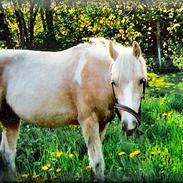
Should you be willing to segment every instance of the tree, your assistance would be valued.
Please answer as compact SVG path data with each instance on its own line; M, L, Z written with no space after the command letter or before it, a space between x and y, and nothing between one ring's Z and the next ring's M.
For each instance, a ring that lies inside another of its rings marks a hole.
M16 45L15 44L13 40L11 32L8 26L4 10L2 3L2 1L0 1L0 40L2 40L6 42L6 47L8 48L12 48Z
M21 47L24 48L32 49L34 46L33 47L34 31L34 27L36 19L36 15L37 15L39 7L37 2L36 4L36 0L28 0L29 6L29 18L27 23L26 20L25 20L23 12L22 13L23 3L19 0L12 0L16 17L16 19L18 24L20 35L19 33L20 39ZM26 3L26 1L23 2Z
M56 44L56 40L54 28L53 17L53 11L51 7L51 0L43 0L42 5L43 3L43 7L41 9L41 14L42 22L44 30L46 33L46 38L44 44L45 48L49 50L51 50L56 49L57 45Z

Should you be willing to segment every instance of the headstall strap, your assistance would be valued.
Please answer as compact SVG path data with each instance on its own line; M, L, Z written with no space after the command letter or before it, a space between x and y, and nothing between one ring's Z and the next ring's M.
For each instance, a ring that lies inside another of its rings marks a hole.
M113 81L111 82L113 94L115 101L115 103L118 103L118 101L115 94L114 87L115 83Z
M117 103L118 105L118 101L115 94L114 87L115 83L113 81L111 82L113 94L115 101L115 106L114 107L115 112L120 120L121 120L121 115L118 109L118 108L115 107L116 105Z

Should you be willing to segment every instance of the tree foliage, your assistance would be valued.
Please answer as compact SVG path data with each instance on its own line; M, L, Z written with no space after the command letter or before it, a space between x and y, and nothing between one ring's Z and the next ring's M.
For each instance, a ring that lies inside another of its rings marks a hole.
M156 70L157 66L157 21L160 25L160 43L162 54L163 68L169 69L176 66L182 69L183 51L183 5L182 1L157 1L144 0L134 1L128 0L114 1L110 0L88 1L76 1L66 0L62 1L58 0L14 0L8 1L4 0L0 2L0 46L3 48L21 48L45 50L62 50L75 45L85 40L89 37L98 36L103 36L107 38L113 39L125 45L131 45L133 40L139 41L148 61L148 65L150 69Z

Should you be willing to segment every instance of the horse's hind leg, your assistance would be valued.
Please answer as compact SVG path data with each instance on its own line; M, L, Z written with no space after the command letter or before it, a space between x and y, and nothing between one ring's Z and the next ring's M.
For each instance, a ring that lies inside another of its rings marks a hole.
M83 133L86 144L88 148L88 153L89 157L90 165L92 168L97 179L101 181L105 180L104 179L104 163L102 151L102 146L99 133L99 125L96 117L94 113L93 115L82 121L80 121L80 123Z
M16 147L18 135L19 127L19 120L18 116L14 113L8 105L9 104L3 103L5 101L3 101L1 110L0 117L2 129L2 135L0 149L0 182L3 181L8 181L6 182L13 181L15 180L16 171L15 173L15 161Z

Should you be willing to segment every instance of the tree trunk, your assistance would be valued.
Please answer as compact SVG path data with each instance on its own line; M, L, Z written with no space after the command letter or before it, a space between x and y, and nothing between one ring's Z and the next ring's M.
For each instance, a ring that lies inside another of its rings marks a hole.
M41 7L40 11L41 17L43 27L45 34L47 31L46 24L44 15L44 11L42 7Z
M29 43L28 48L32 49L34 47L33 43L34 35L34 27L36 19L36 16L38 12L38 5L36 5L36 8L35 6L35 2L36 4L35 0L30 0L30 11L29 9L30 13L29 26ZM34 7L35 7L35 11L34 12Z
M0 30L2 30L0 36L0 40L4 40L6 43L7 48L11 49L12 48L16 45L15 44L12 38L12 35L9 28L7 23L6 18L2 4L2 1L0 1Z
M157 47L158 59L159 67L161 70L162 65L161 56L161 52L160 39L160 23L161 22L157 21L157 30L156 37L157 43Z
M36 16L38 12L39 6L38 8L38 3L36 3L36 0L29 0L29 4L30 6L29 10L30 14L28 22L26 26L26 22L24 16L24 15L21 9L22 7L22 2L19 0L12 0L14 7L14 9L16 17L18 24L20 35L20 39L21 47L24 48L32 49L34 47L33 43L34 37L34 27L36 19Z
M28 35L27 34L27 29L23 14L21 10L21 4L18 0L18 5L16 0L12 0L14 7L15 14L16 16L16 21L17 19L20 35L19 33L20 37L20 44L22 48L26 48L27 46Z
M45 44L46 48L49 50L55 50L56 48L56 41L54 28L53 19L53 12L51 8L51 0L46 0L44 1L45 13L45 17L47 30L46 34L47 38L45 41L46 41Z

